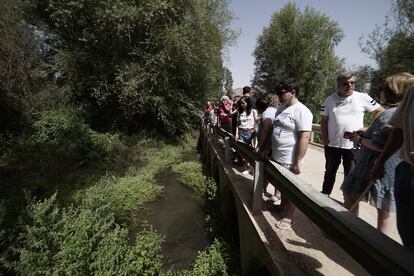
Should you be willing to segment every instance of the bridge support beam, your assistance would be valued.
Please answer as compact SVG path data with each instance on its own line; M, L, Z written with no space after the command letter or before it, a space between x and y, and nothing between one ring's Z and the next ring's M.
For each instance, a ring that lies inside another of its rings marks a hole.
M264 178L264 162L259 161L255 161L254 178L253 199L253 204L252 209L253 215L257 215L261 214L262 194Z

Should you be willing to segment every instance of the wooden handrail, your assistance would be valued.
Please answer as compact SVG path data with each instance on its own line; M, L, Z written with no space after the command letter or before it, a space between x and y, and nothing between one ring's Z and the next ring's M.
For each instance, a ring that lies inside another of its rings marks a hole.
M258 179L263 179L263 176L273 183L277 184L278 188L310 219L324 231L341 247L352 257L371 273L375 275L414 275L414 253L378 231L370 225L361 219L355 216L342 206L325 196L285 168L273 161L266 159L261 159L257 153L245 143L235 140L233 135L220 128L216 127L214 132L230 141L231 146L239 153L251 162L255 162L255 170L253 210L259 206L257 200L263 200L256 195L262 192L262 185L258 184ZM320 130L320 125L314 125L315 131ZM229 151L229 148L224 149Z

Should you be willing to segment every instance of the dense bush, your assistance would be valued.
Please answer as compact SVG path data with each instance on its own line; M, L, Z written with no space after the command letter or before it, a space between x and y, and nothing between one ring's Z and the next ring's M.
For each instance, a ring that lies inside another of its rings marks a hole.
M183 1L161 0L147 1L127 0L111 1L89 0L58 1L46 0L24 0L28 20L46 36L44 44L54 49L56 54L50 67L58 72L59 81L69 87L73 100L87 107L91 124L95 128L107 128L117 127L123 130L138 131L143 128L155 129L162 134L175 135L185 133L196 120L196 112L208 95L222 93L223 70L221 53L224 46L229 43L233 33L228 27L232 17L228 9L228 0L199 0Z
M128 232L115 223L113 215L104 204L93 208L89 205L77 207L58 208L55 195L49 199L37 202L33 200L28 206L26 215L22 218L21 229L16 249L16 253L19 257L17 261L9 263L8 266L23 275L116 275L154 275L160 270L161 264L160 250L161 238L151 230L140 233L133 247L128 246Z
M119 135L106 133L101 134L91 130L88 125L83 122L82 118L70 109L59 109L44 112L40 115L38 120L33 123L32 130L22 137L17 144L14 152L15 158L22 164L39 164L42 166L46 166L51 163L76 164L82 164L98 160L104 159L111 153L119 151L123 148L123 144L120 139Z

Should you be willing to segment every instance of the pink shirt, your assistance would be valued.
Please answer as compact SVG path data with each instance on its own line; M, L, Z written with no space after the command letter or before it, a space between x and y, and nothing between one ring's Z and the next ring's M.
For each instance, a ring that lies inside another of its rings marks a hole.
M232 121L232 120L231 116L223 116L226 114L229 115L229 114L231 111L231 105L232 104L228 103L224 106L225 105L220 105L219 110L219 114L220 122L223 123L231 123Z

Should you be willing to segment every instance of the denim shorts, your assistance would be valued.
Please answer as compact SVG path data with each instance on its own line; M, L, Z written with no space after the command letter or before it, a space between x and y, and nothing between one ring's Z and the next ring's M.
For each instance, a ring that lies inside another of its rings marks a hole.
M243 141L244 142L249 143L249 139L251 138L252 134L253 133L242 129L239 129L239 139Z

